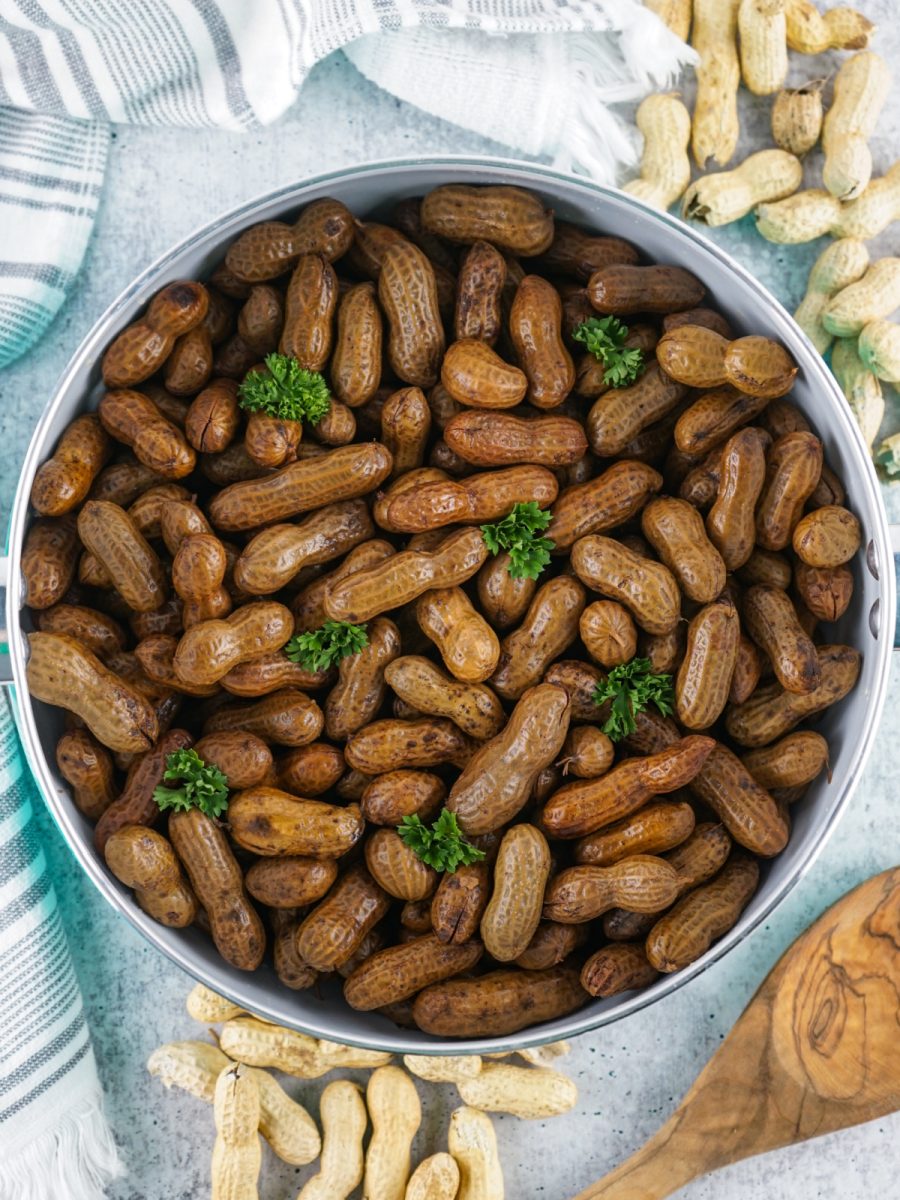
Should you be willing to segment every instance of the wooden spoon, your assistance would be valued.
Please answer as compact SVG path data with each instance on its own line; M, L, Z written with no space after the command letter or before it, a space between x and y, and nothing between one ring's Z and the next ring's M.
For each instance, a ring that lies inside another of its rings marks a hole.
M730 1033L666 1125L620 1167L582 1192L576 1200L662 1200L696 1177L748 1157L880 1117L900 1108L900 867L877 875L843 897L795 941L772 970Z

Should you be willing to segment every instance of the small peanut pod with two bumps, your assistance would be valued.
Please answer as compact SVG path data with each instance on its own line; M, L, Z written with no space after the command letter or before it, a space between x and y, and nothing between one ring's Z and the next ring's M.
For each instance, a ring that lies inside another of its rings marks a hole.
M482 411L470 409L453 416L444 427L444 438L450 448L467 462L479 466L505 466L527 463L553 467L568 465L581 459L588 450L588 442L580 422L566 416L552 416L524 418L507 413Z
M551 871L551 854L546 838L535 826L524 823L511 826L503 836L494 865L492 896L480 922L481 938L488 953L498 962L510 962L518 958L528 947L540 921L544 890Z
M742 616L744 629L770 660L777 679L783 688L791 692L808 693L818 688L821 682L821 672L815 645L802 627L790 597L781 589L756 585L747 590L742 600Z
M759 205L756 215L757 230L769 241L785 244L804 243L829 233L836 238L851 237L866 241L880 234L900 213L900 163L895 163L884 176L872 180L856 199L844 203L824 189L811 189L798 192L783 200Z
M610 669L629 661L634 657L637 649L637 631L633 620L627 609L614 601L602 600L588 605L583 611L579 620L579 630L581 638L590 655L604 667Z
M419 711L452 720L463 732L476 739L482 740L495 736L506 722L502 705L490 688L477 682L463 682L447 675L426 657L408 655L395 659L385 667L384 676L386 682L400 698Z
M366 1151L363 1190L367 1200L403 1200L411 1169L411 1150L413 1140L421 1122L421 1106L414 1082L402 1068L390 1065L376 1069L369 1078L366 1090L366 1103L372 1125L372 1135Z
M337 741L344 739L373 719L382 705L385 691L385 668L399 655L401 646L400 634L395 624L387 618L381 617L373 621L368 630L368 643L360 652L345 657L339 662L339 680L329 693L325 705L325 727L328 737Z
M159 819L160 811L154 797L155 788L162 783L168 755L191 746L193 740L190 734L180 729L170 729L162 734L154 746L134 760L129 768L124 787L119 796L104 811L97 823L94 832L94 843L98 851L103 852L108 838L115 832L127 825L151 825Z
M801 518L804 506L820 480L823 460L823 449L821 441L811 433L797 432L784 435L773 444L768 456L766 481L756 514L757 545L765 550L781 551L789 545L795 528Z
M161 367L171 353L177 338L200 324L208 311L209 295L201 284L191 281L178 281L166 285L152 300L144 317L129 326L118 335L105 352L102 362L103 382L110 388L129 388L147 379Z
M229 807L229 822L232 838L241 847L263 857L292 856L298 855L324 859L337 858L346 853L362 838L365 824L357 805L337 806L323 801L299 798L266 785L259 785L234 794Z
M606 867L632 855L658 855L684 842L695 829L695 816L691 805L685 801L665 802L649 804L635 813L580 840L575 846L575 863Z
M488 343L474 338L466 338L454 342L448 347L441 366L441 384L449 396L458 403L481 409L503 409L516 406L524 400L528 389L528 378L522 370L505 362Z
M350 247L354 234L354 217L340 201L330 198L322 198L306 206L293 226L279 221L266 221L253 226L243 232L229 248L225 261L228 271L239 281L251 284L274 279L292 269L301 254L321 253L331 262L342 256Z
M691 119L688 110L676 93L648 95L637 108L636 124L643 137L643 148L640 166L640 178L626 183L623 190L657 209L666 210L681 196L690 181L690 164L687 152L691 131Z
M832 298L844 289L862 278L869 266L869 252L864 242L856 238L840 238L825 248L814 264L808 277L806 294L794 314L795 319L820 353L824 354L833 341L833 334L826 329L822 320L822 315Z
M372 954L351 973L344 984L344 996L350 1006L358 1011L371 1011L409 998L423 989L471 970L480 960L483 950L480 942L469 940L464 943L442 942L432 932L403 943L387 947Z
M656 346L657 360L667 375L691 387L714 388L727 384L746 394L763 399L772 399L786 394L792 386L798 369L788 353L777 343L765 337L749 336L730 341L711 329L695 325L683 325L666 333Z
M188 684L211 684L217 682L235 666L281 648L293 634L293 616L285 606L273 601L259 601L242 606L227 618L207 620L191 626L180 639L174 658L175 672Z
M293 746L305 745L319 737L324 725L323 715L318 705L304 693L295 688L285 687L265 695L253 704L229 704L219 707L205 722L203 728L204 735L226 731L241 730L255 734L263 740L276 745Z
M786 35L789 49L802 54L817 55L833 49L855 50L864 49L876 27L872 22L861 13L849 7L838 6L821 14L811 0L786 0L785 9L787 21Z
M540 684L523 693L503 730L474 754L452 787L446 807L455 813L462 829L469 836L492 832L511 821L528 801L537 776L559 756L568 728L571 707L568 695L562 688L547 684Z
M364 1177L363 1142L368 1122L367 1110L358 1085L348 1080L337 1080L328 1084L323 1091L320 1103L320 1115L323 1131L322 1150L319 1171L300 1190L297 1200L346 1200L358 1186Z
M727 164L734 155L739 134L737 95L740 82L740 66L737 44L737 19L739 0L694 0L691 34L691 44L701 58L697 68L697 93L692 120L692 150L697 165L703 170L711 156L719 167Z
M472 243L482 239L514 255L531 256L539 255L548 249L553 240L554 224L552 211L544 206L539 197L525 189L507 186L472 187L459 184L447 184L434 189L423 198L420 210L422 229L455 242Z
M75 508L84 500L112 451L112 443L96 414L83 414L75 419L64 431L52 456L39 467L35 475L30 494L31 504L40 515L51 517L61 516Z
M889 320L874 320L867 323L860 333L857 345L857 352L862 363L881 380L895 384L900 382L900 326Z
M697 221L711 227L726 225L744 217L758 204L781 200L795 192L802 182L802 166L798 158L783 149L768 149L752 154L733 170L704 176L689 186L682 199L681 212L683 218ZM760 0L748 0L752 4Z
M552 795L541 812L541 826L553 837L567 839L583 837L604 826L628 816L648 802L653 796L673 792L691 782L700 770L715 745L713 738L690 735L650 756L626 759L602 776L566 784Z
M592 234L578 226L566 222L556 221L552 243L534 265L550 277L561 276L573 278L583 283L599 268L617 263L637 263L639 255L636 247L620 238Z
M836 339L832 352L831 368L844 394L856 422L868 447L872 450L884 417L886 404L879 377L860 357L858 339L853 337Z
M118 441L130 447L138 460L155 472L168 479L179 479L189 474L196 466L196 454L179 428L166 419L149 397L138 391L130 390L114 390L106 393L100 402L98 414L105 430Z
M407 387L394 392L388 397L382 409L381 420L382 440L393 456L393 477L422 466L431 426L431 411L423 393L419 387Z
M465 683L481 683L493 674L500 656L500 644L497 636L460 587L432 589L418 599L415 609L417 623L424 634L435 643L447 668L455 678Z
M694 507L681 499L665 497L651 500L641 514L641 529L661 560L676 577L684 594L690 599L700 603L709 603L722 591L726 581L726 566L719 552L708 538L702 517Z
M765 483L766 472L765 449L758 430L746 427L734 434L725 445L722 452L719 482L715 500L706 517L706 528L709 539L718 551L728 571L735 571L744 565L752 554L756 539L755 508Z
M399 493L387 506L387 520L393 529L403 532L421 532L458 522L477 524L503 519L517 503L532 502L547 508L556 498L559 488L555 477L547 468L534 465L524 465L469 476L463 481L433 482Z
M626 941L621 941L605 946L590 956L582 968L581 977L582 986L593 996L605 998L627 991L648 986L658 977L658 971L650 963L641 945ZM642 916L643 921L652 921L652 915Z
M518 361L528 380L527 401L539 409L550 409L558 406L570 394L575 382L575 366L562 338L562 303L556 288L541 276L527 274L517 288L509 316L509 334Z
M85 729L76 729L65 732L56 744L55 759L61 775L72 786L75 805L89 820L97 821L118 796L112 755Z
M543 914L545 918L565 924L576 924L592 920L613 908L619 907L641 913L661 912L672 904L678 895L678 877L673 867L663 859L652 855L631 855L608 867L582 865L564 869L550 881L544 897Z
M329 358L333 342L333 319L337 304L338 293L337 276L331 264L321 254L305 254L300 256L292 274L285 296L284 322L279 345L279 352L296 359L302 368L311 371L322 371Z
M181 867L169 841L159 833L142 825L126 825L114 832L107 840L104 849L105 861L115 877L126 886L132 888L138 905L155 920L166 926L182 928L192 924L197 914L197 898L182 874Z
M488 560L479 571L477 578L478 597L482 610L493 626L499 630L506 629L522 619L537 589L537 580L525 576L514 578L509 574L511 560L508 551L503 551Z
M678 720L687 729L704 730L712 726L724 710L728 701L740 643L740 623L737 610L729 598L721 597L700 610L690 621L685 652L675 682L675 704Z
M885 60L875 53L868 51L853 55L844 61L834 78L832 103L825 117L822 134L822 143L825 154L823 169L823 183L829 192L843 202L857 198L869 183L872 171L872 156L868 145L891 86L891 74Z
M232 606L231 596L224 584L228 563L226 551L221 541L211 533L199 533L185 537L179 546L172 564L172 584L177 595L184 602L182 621L185 629L200 622L227 616Z
M663 484L663 476L647 464L625 459L614 464L594 479L565 488L552 507L552 521L546 534L554 543L557 552L570 548L576 540L592 533L603 533L623 524L638 513L654 493L659 491Z
M779 148L799 157L804 155L814 147L820 136L823 119L822 92L825 80L813 80L798 87L779 91L771 109L771 124L773 140Z
M29 608L43 610L63 600L75 577L81 548L77 532L77 521L73 513L59 518L47 518L34 521L27 532L22 552L20 569L25 585L24 602Z
M667 634L674 630L680 620L681 594L676 579L667 567L636 553L614 539L595 534L578 539L572 549L571 562L577 576L588 587L622 604L631 612L640 628L651 634Z
M820 734L810 729L788 735L776 743L748 752L742 756L743 764L760 786L769 789L799 787L812 782L829 764L829 748L826 739Z
M862 277L847 286L831 298L822 313L822 322L826 330L835 336L844 338L857 336L870 321L886 317L900 305L900 258L880 258L872 263Z
M365 844L365 862L373 878L392 897L405 901L421 901L426 899L434 892L439 878L438 873L421 859L405 843L394 829L380 828L371 833Z
M430 821L438 812L446 795L446 787L438 776L425 771L405 769L400 769L380 774L367 783L362 792L360 803L362 814L368 822L375 825L398 826L406 815L418 814L423 821Z
M262 858L253 863L245 875L245 882L249 893L255 900L269 908L282 909L302 908L319 900L327 893L337 876L337 864L333 859L319 860L306 856L294 855L274 858Z
M611 457L626 454L632 441L644 430L662 420L684 399L688 392L688 386L672 378L663 371L658 363L651 361L636 382L627 387L610 389L598 397L591 408L585 424L591 448L599 457Z
M388 249L384 255L378 281L378 297L388 322L389 333L387 347L388 359L396 375L405 383L421 387L430 387L437 381L445 346L434 268L422 251L411 243L404 240Z
M112 584L131 609L137 612L149 612L159 608L166 600L168 592L166 577L158 556L125 510L118 505L108 501L88 500L82 507L78 516L78 534L85 548L101 565Z
M500 969L476 978L451 979L424 989L416 998L413 1005L413 1018L419 1029L437 1036L468 1037L498 1036L573 1012L584 1004L587 997L578 980L578 972L563 964L545 970L531 971Z
M499 647L499 661L490 681L494 690L506 701L518 700L528 688L538 684L546 669L578 636L579 620L586 601L585 590L577 580L566 574L549 580L538 589L520 626L505 637Z
M476 744L450 720L432 717L426 717L411 720L387 719L372 722L351 736L345 748L345 759L351 768L370 776L405 768L425 768L451 763L461 767L472 757Z
M98 656L101 660L106 661L122 652L125 646L125 632L118 622L103 612L81 605L59 603L36 614L35 624L43 632L66 634L78 641Z

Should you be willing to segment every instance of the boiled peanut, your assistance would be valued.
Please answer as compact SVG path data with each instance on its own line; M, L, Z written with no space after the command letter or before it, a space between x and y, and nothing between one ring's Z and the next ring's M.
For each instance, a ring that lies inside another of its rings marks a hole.
M789 837L789 826L770 794L760 786L732 751L720 743L716 743L703 768L691 783L691 788L715 813L735 841L761 857L771 857L783 849Z
M590 277L587 290L592 305L599 312L625 315L636 312L658 312L667 313L699 305L705 294L705 288L695 275L681 267L660 265L640 266L618 264L601 268Z
M397 476L422 465L431 425L431 413L424 395L418 387L407 387L392 393L387 399L382 410L382 440L393 456L393 475Z
M300 746L315 740L321 732L324 724L323 714L316 703L295 688L282 688L251 704L229 704L217 709L205 722L203 728L204 735L240 729L255 734L263 740L277 745Z
M125 632L112 617L85 606L60 603L38 613L36 623L41 632L64 634L75 639L104 661L123 650L125 645Z
M666 333L656 347L657 359L667 375L691 387L712 388L729 384L745 394L764 399L772 399L783 395L791 388L798 369L788 354L779 344L764 337L752 336L729 341L714 331L700 326L684 325Z
M589 588L621 603L630 610L639 626L651 634L665 634L675 628L680 616L680 592L674 576L664 565L643 558L613 539L596 535L589 535L578 540L572 548L571 561L576 574Z
M420 211L422 227L451 241L470 243L482 240L517 255L537 255L547 251L553 239L553 215L533 193L517 187L501 186L469 187L458 183L436 187L422 201Z
M147 541L138 531L130 517L120 506L107 501L88 500L81 509L78 518L78 532L83 544L100 562L116 589L132 609L138 612L147 612L159 607L166 600L167 586L163 570L158 557Z
M481 411L472 408L453 416L444 427L444 437L450 447L469 463L480 466L513 465L527 463L553 467L578 461L588 451L587 439L580 423L568 417L552 416L524 419L508 413Z
M581 982L586 991L593 996L605 998L627 991L647 986L657 978L659 972L648 960L642 946L626 942L606 946L592 954L582 967Z
M497 970L477 978L448 980L424 989L414 1000L413 1014L417 1027L437 1036L466 1037L500 1036L539 1022L548 1021L576 1010L586 1001L587 997L578 980L577 972L562 964L543 971Z
M436 382L445 346L443 327L440 317L434 267L419 248L405 241L388 249L383 258L378 283L378 296L389 325L387 353L393 370L403 382L420 387L430 387Z
M394 553L394 549L386 540L372 539L361 544L349 552L338 567L327 573L320 575L299 591L289 604L294 615L296 633L310 631L321 627L327 618L324 606L324 596L328 587L356 571L375 565Z
M588 605L582 612L579 622L579 630L581 638L590 655L603 666L609 669L629 661L635 656L637 645L637 632L631 616L627 609L614 601L602 600Z
M373 954L351 974L344 986L344 997L354 1009L367 1011L412 996L427 987L469 970L478 962L482 953L481 943L470 941L463 945L441 943L434 934L427 934L400 945L390 946Z
M343 204L331 198L323 198L307 205L293 226L277 221L263 222L246 229L231 246L226 257L227 268L239 281L257 283L280 276L292 268L300 254L322 253L330 262L344 254L353 240L354 228L353 217Z
M62 600L74 580L80 550L75 517L67 515L57 519L50 518L34 521L26 533L21 559L21 571L25 584L24 603L33 609L46 609Z
M101 366L104 383L111 388L128 388L149 378L169 357L177 337L198 326L206 314L209 301L208 293L201 284L189 281L178 281L169 284L154 296L143 318L130 325L119 334L106 350Z
M394 829L382 828L374 831L368 838L365 845L365 861L373 878L389 895L402 900L422 900L434 893L438 880L438 873L421 859L409 848Z
M647 805L639 811L580 840L575 847L575 863L602 866L609 866L628 856L636 854L658 855L684 842L695 829L695 815L689 803L678 801Z
M600 457L609 457L622 454L631 441L645 429L663 418L674 409L687 394L687 386L669 377L656 362L651 362L633 385L607 390L596 400L587 417L586 428L592 450Z
M454 677L465 683L481 683L494 673L500 654L500 645L496 635L484 619L475 609L460 587L433 589L423 594L417 601L415 610L417 623L424 634L435 642L445 665Z
M502 318L501 300L507 269L503 255L489 242L478 240L471 245L461 263L458 276L454 323L454 332L457 340L472 338L493 345L500 334Z
M480 923L481 938L488 953L499 962L508 962L517 959L528 947L540 921L544 889L551 869L551 853L545 837L534 825L519 824L510 827L501 840L494 866L492 895Z
M753 860L740 855L730 861L713 881L703 885L682 898L671 911L661 918L648 935L646 949L648 959L657 970L667 972L678 970L701 956L715 940L729 930L735 923L756 889L759 877L758 864Z
M709 538L720 554L727 570L734 571L745 565L753 552L756 534L755 521L755 506L764 486L766 473L765 452L757 431L753 429L743 429L734 434L727 442L722 452L719 484L715 500L706 518L706 528Z
M373 880L363 865L356 865L341 874L326 897L307 915L297 932L296 939L297 948L304 961L319 970L330 970L342 964L357 950L368 933L386 913L390 904L390 898Z
M134 890L137 903L155 920L166 926L181 928L193 923L197 912L196 897L184 878L177 858L168 840L158 833L142 825L126 825L114 832L106 841L104 855L107 866L118 880Z
M191 626L180 639L174 657L174 668L179 677L189 684L209 684L217 682L234 667L258 656L280 649L293 634L293 618L286 607L273 601L259 601L243 606L226 618L202 621Z
M798 593L805 606L818 618L825 621L834 621L840 618L848 608L853 592L853 575L845 565L834 568L813 568L801 561L796 564L795 573L795 581Z
M349 766L370 775L376 775L402 768L419 768L451 763L461 766L471 758L475 744L451 721L440 718L427 717L412 721L386 719L372 722L348 738L344 755Z
M845 508L835 505L815 509L800 520L794 529L792 537L793 549L803 563L811 567L828 569L838 567L849 561L858 551L861 541L861 529L858 519Z
M678 893L676 872L665 860L649 855L631 855L608 867L585 865L566 868L551 880L545 892L543 917L566 924L589 921L614 907L623 907L635 912L660 912L672 904Z
M405 656L395 659L385 668L384 679L398 696L421 712L449 718L465 733L474 738L481 740L495 736L506 722L502 706L490 688L477 683L463 682L446 675L428 659L418 656Z
M340 661L338 682L328 695L325 706L325 727L327 735L334 740L344 739L373 719L382 705L385 688L384 670L400 653L400 634L393 622L385 618L377 618L369 627L367 645L357 654L346 656Z
M744 628L769 659L780 684L789 691L797 693L810 693L821 684L821 672L815 646L800 624L794 606L785 592L780 589L757 586L749 588L743 599L742 612Z
M405 816L416 814L427 824L437 813L446 795L446 787L438 776L423 771L399 769L380 774L370 781L363 790L360 802L361 811L366 820L374 825L398 826Z
M737 661L740 635L740 623L737 610L729 599L721 598L701 609L691 620L688 627L686 650L675 681L675 707L679 722L689 730L704 730L714 724L726 706Z
M644 535L654 548L662 561L676 577L685 595L700 603L708 603L720 593L725 584L726 568L721 556L707 537L702 518L692 506L683 500L671 498L655 498L646 505L641 514L641 527Z
M571 727L564 743L562 756L557 765L561 766L564 777L571 774L579 778L594 778L605 773L612 764L614 756L614 746L608 736L589 724Z
M652 468L641 463L626 460L614 464L594 479L565 489L551 508L553 518L546 535L553 540L557 551L570 548L576 540L590 533L602 533L624 523L640 511L651 495L662 487L663 477Z
M575 381L575 367L562 339L562 304L558 293L548 281L538 275L526 275L517 288L509 316L509 333L517 358L528 380L527 400L536 407L545 409L557 407L573 388Z
M529 607L522 625L504 638L500 648L500 655L496 670L491 677L491 685L505 700L518 700L528 687L538 683L549 663L560 655L577 637L579 619L585 603L585 593L578 581L569 576L558 576L544 584L538 589Z
M229 804L228 817L231 836L238 845L262 856L300 855L320 859L330 859L339 857L353 847L363 835L364 823L357 806L339 807L317 800L301 799L267 785L259 785L234 794Z
M757 543L765 550L782 550L789 544L794 530L802 515L803 506L819 481L822 463L822 444L814 435L800 432L785 435L774 443L768 457L766 482L757 511Z
M61 775L73 787L73 798L78 808L89 820L97 821L116 798L118 790L116 786L112 756L87 730L77 729L65 732L56 744L55 759Z

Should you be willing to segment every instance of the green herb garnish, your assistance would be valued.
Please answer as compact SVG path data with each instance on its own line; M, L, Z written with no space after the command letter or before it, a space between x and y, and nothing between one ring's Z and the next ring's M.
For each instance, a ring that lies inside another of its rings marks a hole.
M181 780L181 787L170 788L160 785L154 789L153 798L161 810L187 811L194 806L211 818L217 818L226 810L228 802L228 783L226 775L217 767L204 761L194 749L180 749L167 755L163 779L170 781Z
M538 535L551 523L551 514L541 509L535 501L524 503L517 503L508 516L498 523L481 525L481 530L485 546L495 555L505 550L509 555L508 573L513 578L525 578L536 579L550 561L550 552L555 546L554 541Z
M340 621L328 620L320 628L293 636L284 647L285 654L292 662L299 663L306 670L315 672L328 670L333 664L346 657L358 653L369 644L365 625L357 625Z
M604 382L613 388L621 388L634 382L641 370L644 361L643 352L638 348L627 348L624 344L629 332L628 327L614 316L610 315L600 318L590 318L576 327L572 334L573 339L583 344L604 366Z
M652 703L664 717L673 712L674 696L672 675L666 674L653 674L651 660L644 658L635 658L628 662L616 667L610 672L605 682L597 684L592 698L598 706L611 699L612 705L609 717L600 729L613 741L617 742L636 730L635 714L645 709Z
M330 390L324 377L319 373L302 368L295 358L272 352L263 360L269 372L251 371L239 387L240 406L247 411L264 413L270 416L316 424L328 413L331 405Z
M438 871L453 873L460 865L466 865L485 858L485 852L465 840L454 813L445 808L431 827L426 826L417 814L405 816L397 828L400 838L421 860Z

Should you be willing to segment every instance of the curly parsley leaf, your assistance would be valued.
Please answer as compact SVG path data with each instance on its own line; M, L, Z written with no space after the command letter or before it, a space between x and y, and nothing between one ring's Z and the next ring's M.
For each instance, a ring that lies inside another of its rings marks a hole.
M663 717L673 713L674 701L673 681L671 674L653 674L651 660L644 658L634 658L629 662L616 667L610 672L606 680L596 685L593 700L599 706L611 699L612 703L609 716L601 728L615 743L636 730L635 714L653 704Z
M264 360L268 373L261 371L251 371L239 386L240 406L247 411L264 413L270 416L316 424L327 414L331 406L330 390L325 379L320 373L302 368L295 358L272 352Z
M483 540L488 549L495 555L505 550L509 555L508 573L511 577L536 579L550 561L550 552L555 546L554 541L539 535L551 522L551 514L541 509L535 501L524 503L517 503L508 516L498 523L486 524L481 526Z
M614 316L610 315L600 318L590 318L576 327L572 334L573 339L583 344L604 366L604 382L613 388L628 386L636 380L643 366L644 361L643 352L638 348L628 348L624 345L629 333L628 327Z
M357 625L340 621L328 620L320 628L293 636L284 647L285 654L292 662L299 663L304 669L315 672L328 670L335 663L348 656L358 653L369 644L365 625Z
M160 785L154 789L153 798L161 810L187 811L194 806L210 817L217 818L228 808L228 781L224 773L217 767L204 761L194 749L180 749L167 755L163 780L180 781L180 787L171 788Z
M485 852L465 840L454 813L444 808L438 818L430 827L424 824L418 814L406 815L396 829L400 838L421 860L438 871L452 873L461 865L466 865L485 858Z

